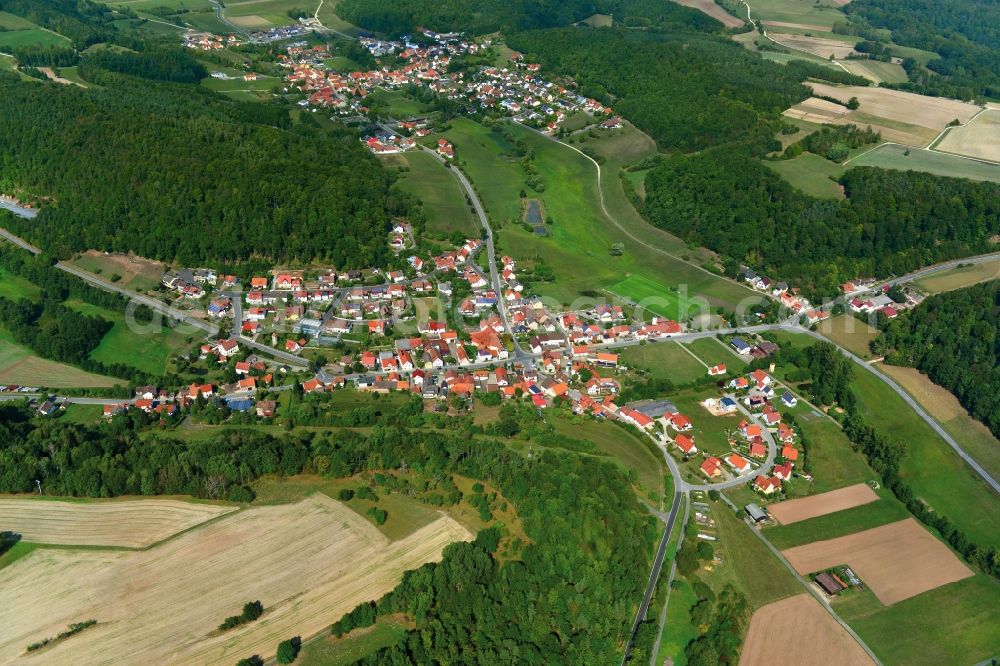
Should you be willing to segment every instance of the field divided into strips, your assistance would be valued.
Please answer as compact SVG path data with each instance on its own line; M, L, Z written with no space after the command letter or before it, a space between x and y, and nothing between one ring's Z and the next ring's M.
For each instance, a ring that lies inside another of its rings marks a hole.
M754 666L771 662L776 653L780 653L781 663L791 666L869 666L875 662L842 626L809 594L800 594L767 605L757 610L752 616L746 639L740 655L740 664L744 666Z
M23 540L39 544L144 548L194 526L236 510L236 507L161 499L126 500L101 502L75 502L0 497L0 527L20 534Z
M0 384L15 384L40 387L65 388L92 387L108 387L123 383L122 380L86 372L72 366L41 358L35 355L28 349L16 343L6 329L0 328Z
M316 635L362 601L378 598L397 585L404 572L440 558L443 548L451 542L472 539L470 532L445 515L403 539L392 542L346 506L316 494L300 503L248 509L189 531L150 550L137 552L84 550L38 549L0 571L0 586L6 593L1 613L0 660L40 664L112 663L229 664L249 654L272 657L278 642L293 635ZM24 655L25 646L84 619L96 619L99 625L39 653ZM266 611L259 621L220 634L213 631L224 617L237 613L246 600L261 600Z
M663 246L655 235L633 233L634 237L647 239L648 246L634 242L602 213L596 166L585 156L521 126L508 125L512 133L534 151L534 164L545 183L544 192L537 194L554 224L545 226L549 236L544 239L512 223L520 219L520 191L536 196L525 184L525 174L517 160L510 156L510 146L506 139L483 126L460 118L445 134L454 143L458 160L476 188L498 233L499 249L522 261L543 261L554 273L555 281L537 283L532 286L543 296L550 296L567 305L582 295L592 298L628 273L640 274L661 284L687 284L690 294L703 294L712 301L732 307L742 298L754 296L752 292L668 254L655 250ZM624 243L624 254L618 257L611 256L611 246L618 242ZM607 167L607 180L614 178L619 192L618 171ZM607 203L608 209L617 221L622 219L615 204ZM619 223L627 228L633 223Z
M854 96L859 100L860 108L842 115L833 122L837 124L855 123L862 126L869 125L882 133L883 139L915 146L925 146L955 118L964 124L979 112L980 108L972 104L943 98L935 98L881 87L840 86L816 82L809 82L815 94L833 98L846 102Z
M315 11L319 4L319 0L239 0L235 1L229 0L225 3L225 18L239 27L251 30L259 30L277 26L293 24L297 21L289 16L288 12L293 9L303 9L311 13Z
M875 60L855 60L845 59L839 62L844 68L853 74L867 78L876 83L905 83L909 78L901 65L889 62L883 62Z
M918 402L947 432L995 478L1000 478L1000 443L985 425L971 416L952 393L931 381L929 377L912 368L879 364L879 370L888 375Z
M921 171L943 176L968 178L974 180L988 181L1000 183L1000 166L989 164L934 150L920 150L896 144L883 144L875 149L860 155L850 161L849 166L869 166L887 169Z
M982 113L969 123L960 127L951 128L934 147L937 150L977 158L989 160L1000 163L1000 109L992 109Z
M421 199L424 204L423 209L427 217L427 228L430 232L447 234L459 232L467 236L477 236L481 231L479 225L466 201L464 192L454 176L429 153L412 151L401 155L389 156L387 166L394 166L398 163L409 169L401 173L397 184L399 188Z
M973 576L973 572L945 545L911 517L897 522L839 537L811 543L781 551L784 556L800 575L806 575L844 564L850 566L883 604L888 606L944 585Z
M880 490L881 496L874 501L839 511L785 525L779 525L765 528L765 535L778 549L787 549L821 540L834 538L899 521L910 516L905 507L892 497L890 491ZM773 512L774 505L769 505L768 510Z
M935 294L962 288L990 280L1000 279L1000 259L974 264L969 264L940 272L913 282L918 288L928 294Z

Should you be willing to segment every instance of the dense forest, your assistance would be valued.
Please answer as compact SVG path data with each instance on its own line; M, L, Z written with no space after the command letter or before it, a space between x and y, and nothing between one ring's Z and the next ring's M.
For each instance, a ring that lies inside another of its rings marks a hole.
M629 30L596 30L564 29L526 32L507 37L509 45L545 65L547 70L571 76L579 83L581 92L607 103L652 137L661 149L690 151L735 141L748 141L774 151L775 120L781 111L808 97L811 92L801 83L808 75L844 83L867 84L850 74L807 63L780 65L758 58L727 38L694 32L665 33Z
M612 15L615 20L631 26L650 26L659 27L685 25L718 30L722 28L721 23L697 10L657 0L380 0L344 0L337 5L337 13L347 21L366 28L395 35L408 33L419 27L440 31L460 31L475 35L491 33L500 30L511 32L523 30L564 27L598 13Z
M70 39L78 50L99 42L107 41L114 34L114 29L110 24L116 18L109 7L87 0L0 0L0 10L23 17L32 22Z
M986 424L996 437L1000 437L1000 281L994 281L929 297L919 306L890 322L874 343L879 353L887 355L887 362L915 367L955 395L972 416Z
M642 213L655 225L713 249L731 260L731 270L739 261L800 285L817 296L833 296L842 282L860 275L900 274L940 261L990 251L993 247L992 237L1000 231L1000 184L945 178L918 172L889 171L865 167L849 169L841 179L847 199L841 202L815 199L801 193L751 155L728 149L713 149L694 156L673 156L651 171L646 179L646 199Z
M932 60L924 67L912 58L903 64L913 82L899 86L933 94L969 99L981 96L996 98L1000 95L1000 4L992 0L856 0L843 8L852 18L878 28L886 28L892 31L892 39L897 44L935 52L941 57Z
M383 236L393 215L406 212L403 201L390 196L390 177L359 143L355 134L347 129L319 130L310 118L290 129L288 112L277 106L234 102L198 87L141 81L103 70L87 75L105 87L83 90L74 86L26 85L11 74L0 75L0 99L4 99L4 113L0 115L0 192L29 193L42 203L38 219L14 221L11 230L60 255L89 248L135 252L144 256L189 264L215 260L240 260L254 255L280 259L325 259L341 267L363 267L386 262L389 253Z
M138 53L126 50L103 49L89 54L84 58L82 69L84 76L92 73L91 68L98 68L148 79L196 84L209 74L197 60L178 47L174 48L153 47Z
M489 437L477 436L474 425L443 431L377 427L365 434L347 431L305 432L276 437L247 430L229 430L207 440L184 442L167 437L139 438L137 421L131 416L96 426L30 418L30 409L3 402L0 413L0 492L27 492L38 478L47 493L98 496L188 493L203 497L247 497L244 485L263 474L319 473L340 477L370 470L407 468L425 479L448 479L453 474L490 481L516 510L528 538L515 559L500 563L494 556L500 534L496 528L483 531L475 543L448 546L443 561L406 574L399 587L378 603L379 612L405 611L418 625L400 644L372 656L370 663L537 663L615 663L645 584L657 530L656 521L642 511L619 467L592 457L549 451L527 458Z

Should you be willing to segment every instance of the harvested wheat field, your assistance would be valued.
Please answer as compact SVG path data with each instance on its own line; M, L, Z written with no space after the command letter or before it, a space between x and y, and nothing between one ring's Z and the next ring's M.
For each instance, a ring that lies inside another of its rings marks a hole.
M853 45L844 41L820 37L786 33L769 33L769 36L775 41L787 47L804 51L827 59L831 54L837 59L842 59L854 53Z
M913 518L903 520L838 538L816 542L782 551L784 556L800 574L804 575L839 565L848 564L870 588L883 605L890 605L944 585L974 575L943 543L936 539Z
M821 124L834 123L850 111L842 105L822 99L811 97L785 111L783 115L793 118Z
M784 525L817 517L869 503L879 499L878 495L865 483L859 483L854 485L815 495L781 502L768 506L769 513Z
M0 609L0 662L48 664L230 664L253 654L272 658L278 642L296 634L306 637L320 632L362 601L377 599L397 585L405 571L439 559L447 544L473 538L469 531L445 515L403 539L392 542L359 515L342 504L319 494L297 503L248 509L195 529L149 550L136 552L85 550L39 549L0 571L4 602ZM95 619L98 625L40 652L25 654L26 645L62 631L69 623ZM220 634L215 628L228 616L238 614L245 601L260 600L266 611L259 620Z
M935 149L960 155L993 161L1000 162L1000 110L989 110L978 116L969 124L951 129L935 147Z
M752 666L773 662L776 645L780 645L780 663L786 666L866 666L874 663L870 656L830 614L810 595L804 593L768 604L755 611L751 619L745 643L740 656L740 665Z
M979 107L968 103L942 98L936 98L881 87L837 86L810 81L808 85L813 89L814 94L835 98L846 102L852 97L857 97L860 104L859 108L840 118L836 124L855 123L862 126L871 125L883 133L883 139L922 146L931 140L955 118L964 123L980 111Z
M25 541L44 544L100 546L143 548L211 519L235 511L236 507L167 500L150 499L97 502L75 502L53 501L18 498L0 498L0 528L20 534Z

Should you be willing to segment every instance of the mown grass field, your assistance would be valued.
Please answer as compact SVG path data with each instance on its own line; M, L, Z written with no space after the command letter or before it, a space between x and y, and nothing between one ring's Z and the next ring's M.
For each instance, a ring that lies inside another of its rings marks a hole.
M794 577L752 532L750 528L740 519L736 518L731 510L725 504L717 503L713 505L712 516L716 521L720 541L712 545L717 549L721 546L728 562L732 563L738 582L747 595L753 610L766 604L801 592L802 588Z
M6 329L0 328L0 384L16 384L30 386L59 388L104 387L125 383L118 379L89 373L75 367L36 356L28 349L16 343Z
M841 165L814 154L806 152L790 160L771 160L762 162L796 188L809 195L820 198L843 199L843 194L841 186L833 180L840 177L846 169Z
M845 59L840 62L849 72L862 76L878 83L884 82L889 83L905 83L909 78L901 65L889 62L884 62L873 60L853 60Z
M481 231L478 223L466 202L465 194L455 177L431 155L421 151L411 151L401 155L391 156L397 158L407 166L408 170L400 173L400 178L397 184L402 190L422 199L427 217L427 228L430 232L448 234L458 231L468 236L478 236Z
M869 344L878 336L878 330L850 314L845 313L822 322L818 325L819 332L836 344L848 350L864 359L869 359L873 357Z
M427 112L428 106L416 100L406 97L402 91L390 91L382 89L376 89L367 99L370 106L377 106L385 113L398 119L421 114Z
M766 528L764 534L775 546L782 550L816 541L838 537L898 521L909 517L907 510L887 491L883 489L878 492L883 498L870 503L787 525L780 525Z
M380 649L398 644L405 636L408 626L404 619L393 616L381 616L372 627L357 629L339 638L335 638L327 632L304 644L301 652L295 663L301 666L349 666Z
M991 545L1000 545L1000 507L995 494L901 398L873 374L858 368L850 384L856 396L860 413L881 433L905 443L908 450L901 463L900 474L916 495L936 511L946 516L975 542Z
M878 369L888 375L919 403L947 432L995 478L1000 478L1000 443L983 423L970 416L954 395L944 388L933 383L929 377L912 368L879 364Z
M915 281L915 285L927 294L935 294L966 287L983 282L1000 278L1000 259L990 261L962 266L937 273L928 277Z
M837 424L824 416L819 416L808 413L796 416L796 420L804 436L809 440L810 446L809 452L814 480L812 489L816 494L855 483L866 482L876 478L862 455L854 451L850 442Z
M921 171L943 176L968 178L974 180L1000 182L1000 166L985 163L933 150L924 150L893 144L884 144L873 150L852 160L849 166L871 166L887 169Z
M165 373L171 357L185 350L191 341L173 329L161 327L145 332L134 332L126 322L124 314L110 311L100 307L77 301L71 301L66 304L84 315L100 317L115 324L91 354L91 358L106 364L120 363L154 375L161 375Z
M624 279L609 286L607 290L613 294L627 299L633 303L638 304L649 313L681 321L687 321L692 317L702 314L708 310L705 303L646 277L641 275L630 275Z
M747 363L727 349L714 338L701 338L684 345L703 361L707 366L711 367L720 364L726 365L728 373L732 375L739 374L747 367Z
M0 297L6 298L12 300L28 299L34 301L38 299L41 292L40 288L29 281L6 270L0 266Z
M707 376L707 368L678 343L671 341L665 341L630 347L621 351L618 364L646 371L651 377L668 380L677 385L683 385Z
M39 28L0 32L0 49L8 50L30 46L70 46L69 40L55 33Z
M1000 582L980 573L972 577L940 587L887 607L881 605L869 591L834 603L835 609L887 665L927 665L977 663L995 656L1000 645L1000 624L996 620L996 610L1000 592Z

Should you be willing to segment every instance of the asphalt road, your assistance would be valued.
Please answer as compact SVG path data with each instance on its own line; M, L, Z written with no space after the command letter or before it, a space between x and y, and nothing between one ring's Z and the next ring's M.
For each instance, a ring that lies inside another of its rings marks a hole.
M107 291L115 292L135 302L146 306L175 321L182 322L211 336L217 335L221 331L219 327L166 304L157 299L128 289L64 262L57 262L54 267ZM292 366L301 367L308 367L308 362L302 358L240 336L240 343ZM33 254L40 254L41 250L4 229L0 229L0 236Z
M630 658L636 632L639 626L644 620L648 611L665 556L671 533L680 508L683 492L679 490L675 492L672 506L665 524L665 530L658 547L642 601L638 609L636 617L633 623L629 638L626 644L621 664L625 664Z
M969 454L954 439L940 424L924 410L920 404L890 378L868 363L848 350L838 346L841 353L853 360L855 364L873 374L886 384L910 406L957 454L961 458L997 493L1000 494L1000 484ZM803 332L817 339L830 342L818 333L812 331L804 330Z

